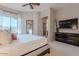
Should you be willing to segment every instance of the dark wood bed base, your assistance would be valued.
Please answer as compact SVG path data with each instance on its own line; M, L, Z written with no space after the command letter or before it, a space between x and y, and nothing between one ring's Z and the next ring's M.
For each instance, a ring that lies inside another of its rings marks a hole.
M28 55L28 54L33 52L39 49L48 45L49 44L46 44L42 46L37 48L38 49L35 49L22 55L20 56L23 56ZM49 53L50 49L49 51L49 48L47 49L38 55L36 56L42 56L48 53Z
M50 53L49 47L48 49L47 49L38 55L36 56L43 56L48 53Z

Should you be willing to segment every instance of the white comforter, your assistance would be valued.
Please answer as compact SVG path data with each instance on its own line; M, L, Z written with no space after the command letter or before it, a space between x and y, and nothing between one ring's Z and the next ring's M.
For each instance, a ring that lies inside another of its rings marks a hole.
M0 56L3 56L1 55L6 56L17 56L22 55L37 48L42 46L46 44L47 44L47 39L46 38L33 35L18 35L17 38L18 36L18 40L17 40L12 43L5 46L0 46Z

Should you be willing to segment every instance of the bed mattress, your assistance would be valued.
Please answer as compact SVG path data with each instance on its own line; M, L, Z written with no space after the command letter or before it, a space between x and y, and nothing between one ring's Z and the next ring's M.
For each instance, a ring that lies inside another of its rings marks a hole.
M4 46L0 46L0 56L19 56L29 52L39 47L40 47L44 45L47 44L47 39L42 37L37 37L37 36L29 36L29 35L25 35L25 36L18 36L18 38L19 40L16 40L12 43ZM48 46L45 47L45 48L42 48L42 50L39 50L36 52L27 55L37 55L37 53L41 53L44 49L48 49ZM25 38L24 37L25 37ZM34 38L35 37L35 38ZM23 38L24 38L24 39ZM35 54L36 53L36 54Z

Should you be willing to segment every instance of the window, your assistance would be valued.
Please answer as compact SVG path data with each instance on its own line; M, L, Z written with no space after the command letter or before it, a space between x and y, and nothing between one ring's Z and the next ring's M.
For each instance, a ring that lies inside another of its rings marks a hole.
M0 30L2 30L2 17L0 15Z
M21 16L19 14L18 20L17 24L18 23L17 27L18 25L18 34L21 34L21 25L22 27L21 22Z
M8 15L4 13L2 14L0 14L0 30L5 30L11 33L20 34L21 32L21 18L16 15L14 16L11 15L13 14L9 15L11 14ZM3 16L3 14L4 14L4 15Z
M2 26L3 30L8 30L6 31L10 32L10 17L6 16L2 16Z
M17 24L17 19L12 17L11 18L11 33L18 33L18 30L17 27L18 29Z

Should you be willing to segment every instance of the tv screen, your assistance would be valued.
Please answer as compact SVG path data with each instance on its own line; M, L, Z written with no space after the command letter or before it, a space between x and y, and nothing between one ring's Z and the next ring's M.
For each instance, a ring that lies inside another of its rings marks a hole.
M79 27L78 26L78 18L73 18L75 19L71 19L59 21L59 28L70 28L70 29L74 27L75 28Z

